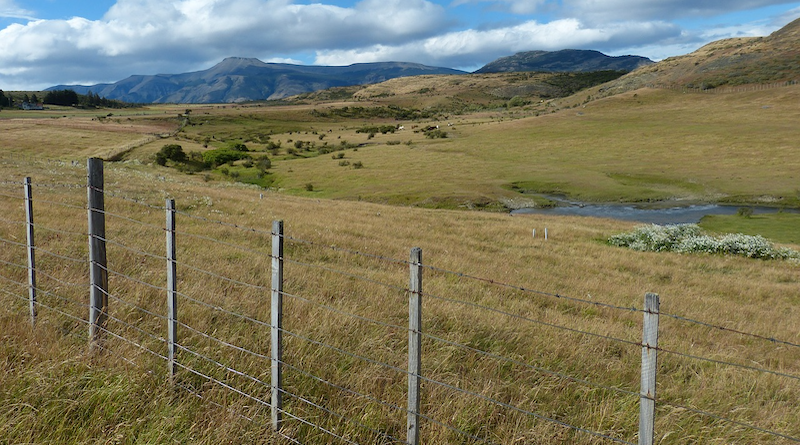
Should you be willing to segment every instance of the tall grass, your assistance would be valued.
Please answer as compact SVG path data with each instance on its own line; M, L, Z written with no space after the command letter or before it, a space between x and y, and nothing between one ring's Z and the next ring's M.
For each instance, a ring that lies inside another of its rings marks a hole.
M564 326L636 343L641 333L640 315L525 291L521 287L623 307L640 307L645 291L661 293L662 311L800 344L797 316L797 265L732 257L640 252L609 246L601 241L632 226L626 223L574 218L530 217L392 207L366 203L295 198L230 184L209 185L189 176L150 171L134 165L106 164L108 227L109 248L110 283L112 330L163 355L164 322L117 298L156 314L165 314L165 292L155 287L165 282L163 211L158 208L168 196L178 202L179 291L186 296L180 303L181 340L180 362L208 376L226 381L266 400L270 389L218 366L204 357L268 381L269 362L205 337L199 331L263 355L269 352L269 332L263 326L228 312L268 321L269 229L272 220L283 219L287 227L285 328L287 369L285 390L345 417L338 417L297 398L287 397L288 412L358 443L386 443L405 436L405 375L393 368L405 368L407 265L381 258L406 259L411 246L423 248L424 270L423 361L423 414L442 423L423 421L423 439L429 443L473 443L464 433L500 443L600 443L604 441L486 401L485 397L607 435L635 440L639 398L612 390L638 391L640 347L554 327ZM91 443L112 442L273 443L264 407L185 370L179 371L177 389L168 386L163 360L109 334L106 354L87 356L84 323L44 309L37 327L31 331L24 300L25 287L2 281L3 373L0 388L0 436L11 442ZM798 436L797 384L749 370L662 352L659 373L659 397L671 403ZM667 317L662 321L660 346L720 361L774 368L794 376L800 372L800 353L792 349ZM86 254L84 190L61 187L35 188L36 216L42 248L81 259ZM665 404L659 404L656 429L660 443L759 442L781 440ZM42 295L43 302L85 320L85 268L41 255L41 269L75 287L41 276L41 287L69 300ZM0 165L0 173L13 182L30 173L38 184L82 184L84 167L45 163ZM285 433L306 443L336 442L333 436L299 421L287 421ZM11 184L0 187L6 219L21 221L21 186ZM3 246L0 260L24 265L24 249ZM3 221L0 230L4 239L24 239L21 225ZM25 268L3 267L3 273L24 284ZM549 227L549 241L531 238L531 228ZM558 373L603 385L597 388L559 377ZM506 287L468 277L482 277L519 286Z

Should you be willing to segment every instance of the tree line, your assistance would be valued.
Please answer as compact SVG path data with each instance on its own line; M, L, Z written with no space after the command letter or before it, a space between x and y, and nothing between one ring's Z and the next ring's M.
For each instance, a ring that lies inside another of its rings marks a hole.
M35 93L30 96L26 93L22 94L18 94L6 93L0 89L0 108L9 108L21 106L23 103L67 106L86 108L122 108L131 106L133 105L118 100L108 99L90 91L86 95L79 94L72 90L60 90L48 91L41 100Z

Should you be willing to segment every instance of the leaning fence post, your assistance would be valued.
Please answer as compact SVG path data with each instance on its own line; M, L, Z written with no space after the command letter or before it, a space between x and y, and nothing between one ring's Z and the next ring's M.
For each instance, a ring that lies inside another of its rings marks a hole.
M419 424L420 402L421 349L421 333L422 317L421 313L422 295L422 250L418 248L412 248L410 256L409 320L408 370L408 398L407 421L407 444L412 445L418 445L420 438Z
M273 221L272 234L272 273L271 296L271 416L272 426L275 431L279 431L281 426L283 404L282 389L282 353L283 347L282 343L283 329L282 323L283 313L282 303L283 299L283 262L284 240L283 221Z
M103 161L98 158L90 158L87 165L88 169L88 218L90 273L90 298L89 331L90 341L92 345L99 340L102 331L107 320L108 306L108 275L107 271L105 223L104 198L103 190L104 186Z
M645 299L642 351L641 386L640 397L639 445L652 445L654 441L654 426L656 386L659 310L660 304L658 294L646 293Z
M168 362L170 383L173 383L176 371L176 361L175 357L177 348L177 282L176 243L175 237L176 231L175 208L175 199L168 199L166 202L166 239L167 261L167 296L168 318Z
M35 325L37 314L37 309L36 305L37 295L35 257L34 230L32 197L31 178L27 176L24 181L25 199L27 239L28 272L29 288L29 306L32 325Z

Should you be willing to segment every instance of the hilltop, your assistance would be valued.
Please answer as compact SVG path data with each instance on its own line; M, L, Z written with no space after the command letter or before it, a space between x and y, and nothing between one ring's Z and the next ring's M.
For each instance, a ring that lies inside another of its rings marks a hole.
M664 87L675 87L709 89L726 86L793 81L800 80L800 18L766 37L731 38L712 42L687 55L669 58L655 64L643 67L619 79L608 87L609 91L629 91L649 85Z
M558 51L537 51L521 52L514 55L498 59L486 65L475 72L476 73L515 72L525 71L548 72L583 72L613 70L618 71L632 71L640 67L654 64L652 60L639 56L624 56L612 57L598 51L566 49Z

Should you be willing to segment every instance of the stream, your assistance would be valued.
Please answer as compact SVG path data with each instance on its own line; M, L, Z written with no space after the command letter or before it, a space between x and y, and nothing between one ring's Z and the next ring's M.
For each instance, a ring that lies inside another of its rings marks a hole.
M753 215L783 211L793 213L800 213L799 209L782 209L771 207L757 206L741 206L710 204L704 204L658 208L644 208L629 204L594 204L574 202L558 199L559 206L548 208L525 208L512 211L512 215L536 214L598 217L662 225L677 224L698 223L705 215L736 215L740 207L746 207L753 210Z

